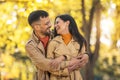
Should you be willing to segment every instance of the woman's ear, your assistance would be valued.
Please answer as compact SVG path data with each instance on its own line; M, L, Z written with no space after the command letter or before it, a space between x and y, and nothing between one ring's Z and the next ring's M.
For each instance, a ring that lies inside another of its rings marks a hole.
M66 21L67 27L70 23L70 21Z

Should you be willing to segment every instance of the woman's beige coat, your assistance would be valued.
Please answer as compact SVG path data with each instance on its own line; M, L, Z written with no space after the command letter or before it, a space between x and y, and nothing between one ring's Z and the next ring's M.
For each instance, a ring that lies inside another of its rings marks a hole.
M61 36L59 36L55 37L53 40L52 39L48 45L47 56L47 58L52 58L53 59L58 57L62 55L66 55L67 56L67 60L69 60L74 57L75 57L80 54L83 54L85 51L85 47L82 47L82 49L80 53L79 54L79 49L80 47L78 43L73 39L66 45L63 41ZM80 73L80 69L79 68L72 72L67 75L65 74L64 76L64 69L66 69L66 66L65 66L61 68L61 70L56 72L50 71L51 75L50 76L50 80L82 80L81 74Z

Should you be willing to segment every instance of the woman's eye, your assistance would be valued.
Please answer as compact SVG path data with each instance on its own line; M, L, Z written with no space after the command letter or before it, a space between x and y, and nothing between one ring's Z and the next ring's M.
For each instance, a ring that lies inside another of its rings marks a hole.
M56 22L57 25L59 22Z

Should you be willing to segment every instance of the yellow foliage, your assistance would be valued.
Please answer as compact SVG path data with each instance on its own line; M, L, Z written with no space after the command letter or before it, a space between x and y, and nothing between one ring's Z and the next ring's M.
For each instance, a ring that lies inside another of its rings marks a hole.
M6 54L1 54L2 61L4 62L5 66L11 66L13 64L14 60L12 56L8 53Z
M2 1L6 1L2 3L1 1L0 6L1 10L0 15L1 18L0 19L1 24L0 25L0 51L1 53L0 57L5 64L5 66L1 69L8 74L5 75L10 78L19 78L19 75L21 72L22 80L28 80L26 79L27 73L28 71L30 80L32 80L32 74L34 71L33 66L32 66L30 61L29 60L25 60L25 62L21 57L21 60L15 61L16 60L15 57L11 56L12 55L19 51L20 53L21 54L25 56L26 55L25 48L26 41L28 40L31 34L32 30L30 26L28 25L27 18L30 12L37 9L42 9L48 11L51 19L51 22L54 23L54 17L60 14L67 14L65 13L72 15L77 23L80 30L81 33L82 31L80 28L82 25L82 15L81 11L82 7L81 0L41 0L4 0ZM99 66L106 70L108 66L112 66L114 62L113 60L113 56L117 56L116 57L117 64L120 64L120 55L118 51L117 50L109 49L111 48L105 45L103 45L100 47L99 62L104 64L102 66ZM90 11L92 3L92 0L85 0L85 9L86 17L84 17L88 20L89 19ZM119 31L119 19L118 19L114 21L118 23L115 24L118 25L116 30L114 32L119 33L112 38L114 38L113 41L117 37L118 40L120 38ZM103 5L103 11L105 9L105 10L110 6L107 4L111 1L107 0L101 0L101 5ZM120 1L118 0L111 0L118 6L118 10L120 7ZM104 59L107 58L108 60L108 65L105 63L104 63ZM103 12L105 16L108 15L107 10L106 12L102 11ZM93 44L91 48L93 51L95 48L95 46ZM116 74L120 73L119 72L119 68L118 68L115 73ZM91 41L95 42L95 38ZM118 15L117 18L120 18ZM96 34L95 31L94 34ZM83 32L82 34L84 35ZM22 68L22 72L21 70Z

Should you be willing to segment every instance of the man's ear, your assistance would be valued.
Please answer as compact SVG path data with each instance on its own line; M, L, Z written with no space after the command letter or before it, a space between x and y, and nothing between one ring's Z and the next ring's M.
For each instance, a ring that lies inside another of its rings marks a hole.
M34 25L34 29L37 30L39 29L39 25Z

